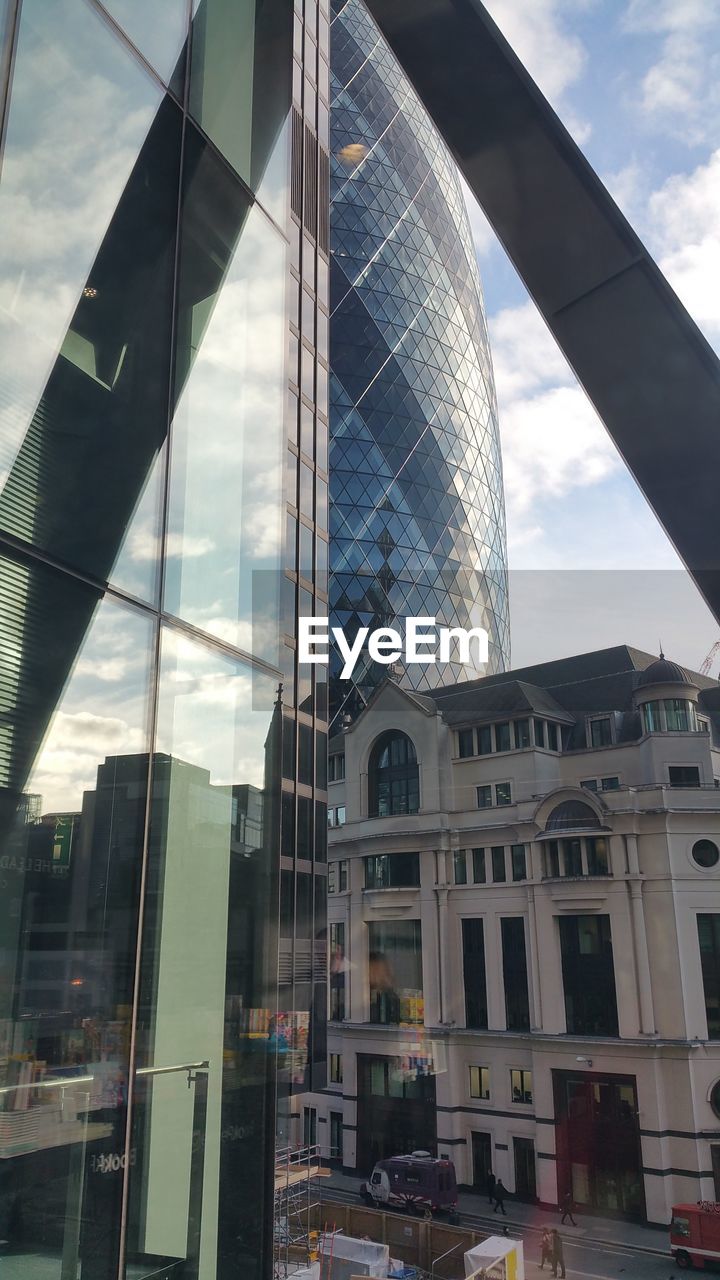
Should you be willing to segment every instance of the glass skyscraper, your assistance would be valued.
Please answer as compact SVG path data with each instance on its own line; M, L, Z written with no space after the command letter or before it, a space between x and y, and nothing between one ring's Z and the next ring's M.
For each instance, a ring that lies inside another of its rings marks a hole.
M325 1050L326 684L295 664L297 612L327 612L328 11L321 0L151 0L0 0L0 1269L28 1280L138 1280L146 1276L191 1280L270 1275L276 1093L307 1087Z
M359 0L333 0L331 75L331 612L350 638L360 626L402 625L405 616L435 616L442 625L487 628L490 660L484 671L457 662L399 670L400 682L417 690L503 670L509 659L505 526L497 412L481 287L467 213L455 165L415 93ZM365 655L348 684L331 680L334 714L353 713L387 672Z

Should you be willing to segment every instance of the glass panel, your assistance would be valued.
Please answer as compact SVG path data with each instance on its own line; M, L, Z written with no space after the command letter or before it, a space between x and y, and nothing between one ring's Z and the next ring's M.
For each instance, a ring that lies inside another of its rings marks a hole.
M273 681L169 631L162 646L152 820L138 1017L138 1078L132 1143L135 1153L130 1187L129 1256L150 1270L186 1258L188 1274L227 1276L242 1264L243 1275L265 1275L265 1216L263 1155L272 1121L272 1050L279 1052L282 1042L274 1017L276 977L270 955L269 922L276 893L277 828L274 799L280 748Z
M128 1079L128 1059L148 766L149 668L154 647L152 623L61 574L0 558L0 589L4 666L0 744L0 1050L0 1158L2 1162L0 1233L13 1255L2 1260L20 1275L49 1277L117 1274Z
M373 922L368 924L369 954L370 1021L377 1023L422 1024L424 1016L422 962L421 925L419 920Z
M194 9L189 109L204 131L253 191L278 223L284 224L288 165L288 117L291 99L292 33L292 8L283 0L271 0L259 6L252 0L195 0Z
M0 527L103 581L109 580L142 598L155 598L161 469L157 460L167 433L171 300L181 115L168 100L160 107L161 91L92 8L69 0L28 0L22 7L0 197Z
M281 239L191 127L185 145L186 184L183 199L176 379L177 408L173 429L165 606L169 611L242 648L273 660L280 564L284 384L283 380L285 247Z
M473 879L474 883L486 883L486 871L485 848L475 848L472 850L473 862Z
M184 79L184 67L187 24L187 0L153 0L151 5L142 0L103 0L103 5L165 82L181 93Z

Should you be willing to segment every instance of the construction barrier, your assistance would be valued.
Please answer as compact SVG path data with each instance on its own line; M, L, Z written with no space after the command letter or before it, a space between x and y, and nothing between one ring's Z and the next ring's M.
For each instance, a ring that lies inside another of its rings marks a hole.
M391 1258L398 1259L406 1265L432 1274L434 1280L464 1280L464 1254L487 1238L488 1232L479 1232L438 1222L412 1218L406 1215L321 1199L310 1210L310 1228L316 1230L325 1231L342 1230L346 1235L360 1239L367 1237L376 1242L388 1245Z

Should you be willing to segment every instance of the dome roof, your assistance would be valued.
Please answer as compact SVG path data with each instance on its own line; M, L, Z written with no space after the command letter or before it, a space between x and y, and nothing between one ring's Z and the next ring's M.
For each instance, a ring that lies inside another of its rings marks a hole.
M685 670L676 663L667 659L662 655L641 673L638 683L639 687L664 684L680 684L692 686L692 682Z

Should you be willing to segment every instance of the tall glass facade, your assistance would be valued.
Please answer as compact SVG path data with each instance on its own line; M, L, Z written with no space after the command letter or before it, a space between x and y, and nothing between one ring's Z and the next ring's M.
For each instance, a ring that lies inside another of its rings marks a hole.
M407 616L435 616L442 625L487 628L490 658L486 669L462 666L459 661L398 671L401 683L419 690L505 669L509 658L505 525L496 404L480 281L468 218L455 165L412 88L359 0L333 0L331 150L331 360L331 608L334 622L352 637L360 626L399 626ZM352 713L387 672L364 655L350 683L332 681L334 714Z
M202 1280L270 1274L276 1095L320 1080L312 1065L324 1057L325 986L326 688L295 669L296 610L327 610L327 184L328 14L322 4L244 0L0 0L0 1269L27 1280L138 1280L147 1276Z

